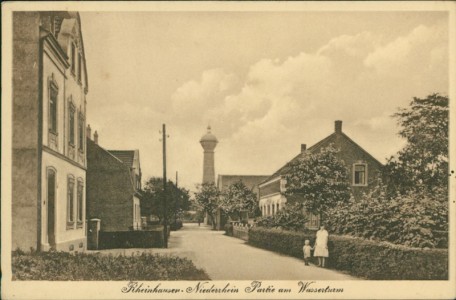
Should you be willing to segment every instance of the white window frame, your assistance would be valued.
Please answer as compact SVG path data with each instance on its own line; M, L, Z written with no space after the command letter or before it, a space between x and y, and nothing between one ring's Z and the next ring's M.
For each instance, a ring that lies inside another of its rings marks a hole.
M352 185L355 186L367 186L368 184L368 164L364 162L357 162L353 164L352 171ZM355 180L356 166L364 166L365 170L364 183L355 183Z

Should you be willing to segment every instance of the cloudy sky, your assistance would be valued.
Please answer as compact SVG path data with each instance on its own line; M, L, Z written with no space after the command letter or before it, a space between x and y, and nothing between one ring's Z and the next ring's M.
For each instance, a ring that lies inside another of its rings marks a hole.
M397 108L407 106L413 96L424 97L435 91L448 96L448 15L444 12L119 12L105 13L83 12L81 16L89 80L88 122L99 134L100 145L108 149L139 149L144 178L162 175L162 156L159 130L165 122L170 136L168 143L168 176L173 178L179 170L179 183L192 190L202 178L203 153L199 141L209 123L219 140L215 156L216 174L270 175L299 152L301 142L310 146L333 132L335 119L343 120L343 131L381 162L404 146L397 134L398 128L391 116Z

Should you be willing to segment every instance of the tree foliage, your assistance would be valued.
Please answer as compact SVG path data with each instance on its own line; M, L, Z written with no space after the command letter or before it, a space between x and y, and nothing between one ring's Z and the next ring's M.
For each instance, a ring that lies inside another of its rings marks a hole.
M337 234L344 234L371 239L382 240L414 247L445 247L447 242L448 219L447 218L448 206L446 193L442 191L431 193L426 189L411 191L405 194L396 196L392 199L388 197L386 186L380 185L358 200L351 199L348 203L340 203L329 211L330 216L326 223L331 231Z
M220 193L218 189L214 183L204 183L197 186L197 191L194 196L195 203L199 210L207 214L211 221L214 230L216 227L216 212L220 205Z
M240 180L230 185L230 186L221 192L221 207L224 212L229 215L235 215L239 216L239 221L241 218L241 211L247 211L250 215L254 215L256 211L258 206L257 195L250 189Z
M154 215L162 222L164 215L164 205L163 178L152 177L145 184L141 201L141 214L145 216ZM177 187L172 181L168 181L166 198L167 204L167 214L169 222L170 223L174 222L176 217L179 219L183 212L190 208L190 197L189 192L186 188Z
M447 188L448 182L448 108L449 98L437 94L433 94L423 99L415 98L411 101L409 107L399 109L397 113L393 115L397 120L401 128L399 135L408 141L406 145L397 155L390 158L385 169L389 179L389 193L396 193L405 194L419 186L427 189L431 191L437 188Z
M301 158L291 163L289 170L285 175L286 181L286 193L287 199L293 199L301 202L307 211L320 216L325 220L327 210L340 202L345 202L349 200L351 192L348 177L348 171L345 165L337 156L338 150L330 146L316 153L308 153Z
M300 231L305 229L305 225L307 221L304 215L303 204L298 202L294 202L286 205L283 209L279 210L275 215L271 216L266 216L262 217L257 221L257 225L262 227L269 228L281 228L287 230Z
M406 140L406 146L390 159L385 167L386 186L380 185L358 201L351 200L348 204L340 203L330 211L329 226L335 233L348 234L371 239L385 240L394 243L417 247L447 247L448 235L448 98L435 93L423 99L414 98L406 108L401 108L393 116L401 127L399 135Z

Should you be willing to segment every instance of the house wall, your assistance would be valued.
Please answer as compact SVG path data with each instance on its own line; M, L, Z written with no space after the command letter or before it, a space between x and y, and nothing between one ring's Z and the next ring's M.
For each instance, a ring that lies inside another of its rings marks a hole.
M141 215L140 204L140 200L138 197L134 196L133 199L133 217L134 215L133 222L133 228L138 229L142 228L141 227Z
M76 82L67 76L67 63L60 51L62 45L41 28L49 28L50 19L47 12L14 12L13 19L13 123L12 220L13 248L29 249L31 247L45 250L49 249L47 223L47 170L51 167L56 171L57 179L55 211L55 237L57 250L74 251L85 250L85 216L76 229L68 231L66 224L66 179L68 174L72 174L81 180L85 189L85 151L80 151L79 156L70 161L66 151L68 132L68 118L66 100L66 94ZM50 81L58 87L57 100L57 133L51 134L49 128L49 93ZM85 116L85 88L83 83L77 83L79 93L74 101ZM62 22L76 22L75 19L66 19ZM77 121L74 128L77 132ZM85 205L85 196L82 203ZM83 132L85 136L85 123ZM77 199L75 191L75 204Z
M259 206L261 211L262 211L262 216L270 216L276 213L277 211L277 204L279 210L282 209L287 201L286 197L279 193L275 193L267 196L262 197L259 202ZM274 211L273 209L274 206Z
M378 181L378 180L382 178L382 166L377 163L374 159L361 149L355 145L349 140L341 136L338 136L334 145L334 147L339 148L340 152L337 154L340 159L343 160L346 165L349 172L349 178L351 186L353 196L357 199L361 197L363 193L366 193L374 187ZM367 163L367 186L353 186L354 163Z
M13 68L12 73L13 77L12 94L13 99L12 112L12 194L12 249L20 248L26 250L31 247L38 248L39 231L38 222L39 205L40 201L39 196L39 182L40 148L38 142L40 138L40 112L39 108L40 98L39 73L40 68L39 33L40 15L36 12L13 12Z
M100 227L100 231L129 231L134 224L134 193L130 171L124 164L92 141L87 138L87 161L88 165L87 172L87 215L88 219L97 218L101 220Z
M43 250L47 250L51 247L48 242L47 217L47 170L52 167L56 172L56 185L55 208L55 228L56 250L69 251L81 251L86 249L86 243L85 204L86 174L85 170L47 152L43 152L42 177L42 192L41 225L42 229L41 238L41 246ZM83 213L82 218L83 222L79 225L76 221L70 226L67 224L68 210L68 177L71 176L75 179L73 208L75 212L75 217L77 214L77 181L80 180L83 182Z

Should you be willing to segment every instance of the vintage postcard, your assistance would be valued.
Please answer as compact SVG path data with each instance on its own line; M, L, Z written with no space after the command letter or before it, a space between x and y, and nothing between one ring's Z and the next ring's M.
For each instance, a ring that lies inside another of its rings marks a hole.
M454 2L269 2L204 1L200 2L17 2L2 3L2 298L9 299L454 299L456 295L455 234L455 148L455 100L456 6Z

